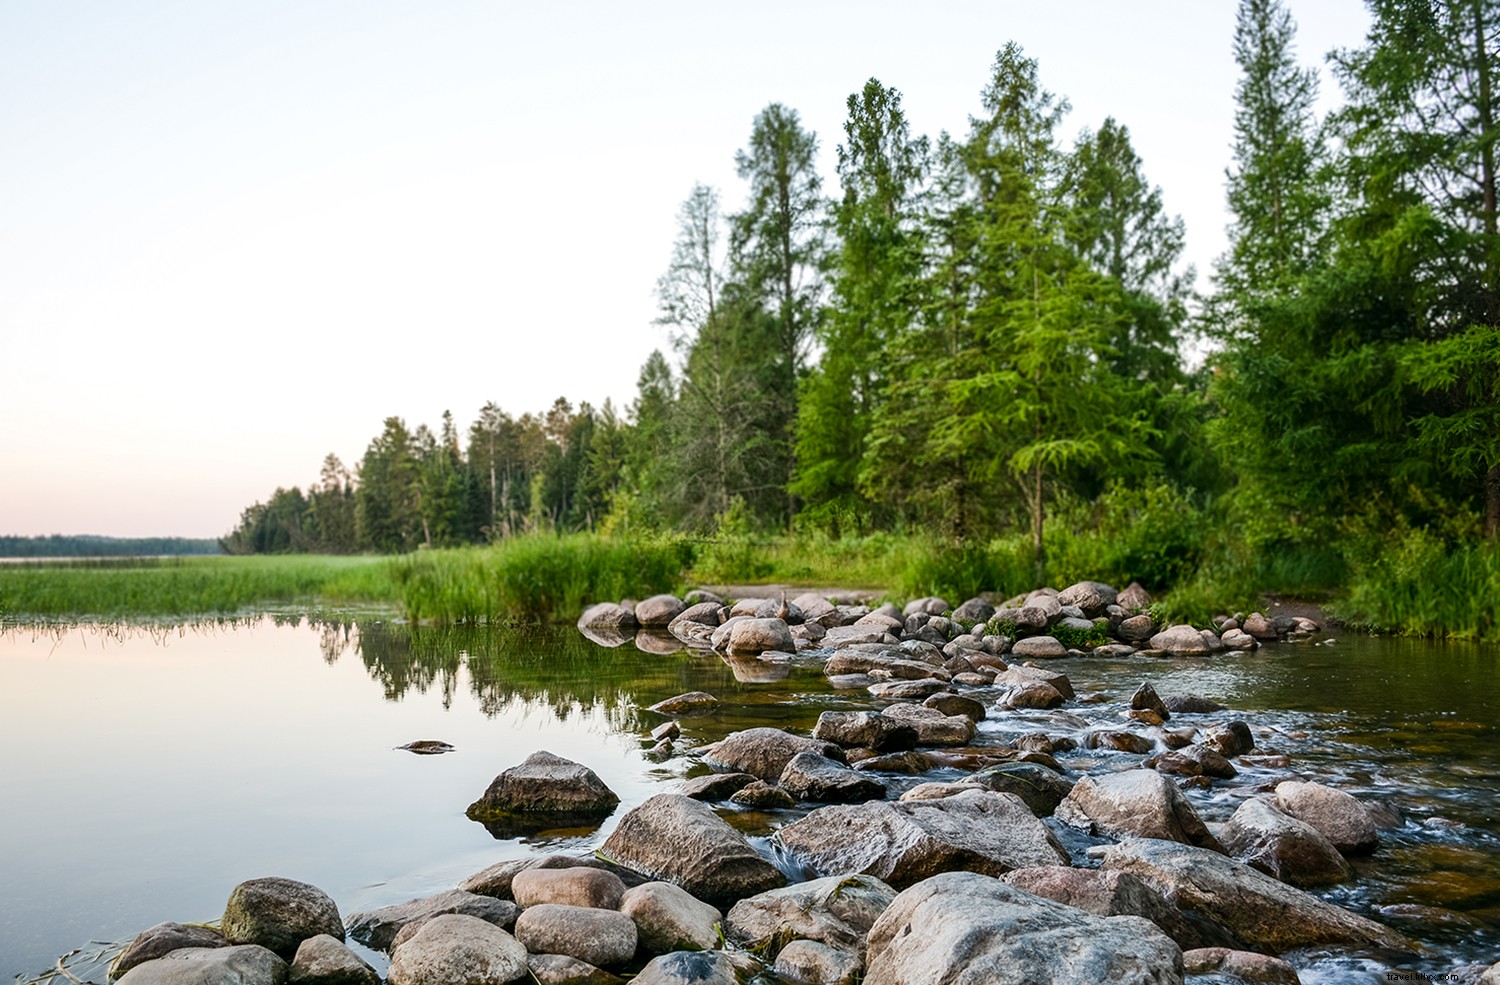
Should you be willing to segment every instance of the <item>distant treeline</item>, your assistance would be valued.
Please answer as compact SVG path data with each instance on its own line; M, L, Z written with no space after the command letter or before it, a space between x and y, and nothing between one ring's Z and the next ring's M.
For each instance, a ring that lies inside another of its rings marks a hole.
M29 537L0 535L0 557L20 558L71 557L127 557L203 555L222 553L218 540L169 537L153 538L120 538L91 535L53 535Z

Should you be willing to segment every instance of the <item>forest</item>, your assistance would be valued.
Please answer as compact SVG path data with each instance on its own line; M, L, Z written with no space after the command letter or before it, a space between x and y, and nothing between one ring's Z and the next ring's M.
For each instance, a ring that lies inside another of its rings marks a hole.
M1120 118L1087 122L1069 144L1060 137L1070 104L1043 86L1041 67L1013 42L998 52L965 133L912 134L897 89L873 78L850 96L837 150L837 188L824 188L815 164L819 141L784 104L767 105L736 154L736 206L714 187L688 189L656 293L675 346L646 359L629 408L567 401L516 415L490 402L464 431L446 411L435 430L391 417L352 467L329 454L314 485L281 489L248 508L221 544L228 553L392 553L504 541L520 535L585 531L609 537L778 538L796 543L912 538L985 574L1019 563L1035 584L1086 557L1093 575L1228 603L1260 592L1335 593L1351 619L1410 631L1492 636L1500 604L1500 232L1497 227L1493 74L1500 0L1369 0L1371 27L1364 46L1327 55L1343 103L1319 119L1320 71L1298 59L1293 16L1281 0L1240 0L1232 49L1240 70L1227 186L1229 247L1200 282L1183 263L1184 224L1166 211Z

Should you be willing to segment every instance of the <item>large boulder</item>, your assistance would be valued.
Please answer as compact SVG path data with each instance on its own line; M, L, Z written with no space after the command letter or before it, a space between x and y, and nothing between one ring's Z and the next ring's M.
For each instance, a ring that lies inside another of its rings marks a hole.
M891 704L881 714L915 728L919 746L964 746L970 744L977 732L977 727L974 720L965 715L948 715L938 709L912 703Z
M636 923L640 948L651 954L663 954L679 950L703 950L715 948L719 944L718 928L723 916L718 909L696 898L678 886L669 882L654 881L626 890L619 909Z
M1150 647L1180 656L1205 656L1211 653L1212 649L1200 631L1189 625L1174 625L1150 637Z
M1050 634L1019 639L1012 644L1010 653L1019 657L1059 658L1068 656L1068 648Z
M1012 665L997 675L993 683L998 687L1014 687L1036 683L1043 683L1053 688L1066 700L1071 700L1076 696L1070 680L1066 674L1027 665Z
M160 957L140 963L118 979L117 985L282 985L287 981L288 965L276 954L258 944L207 948L192 947L174 950Z
M1058 602L1064 606L1074 605L1082 610L1085 617L1090 619L1103 615L1108 607L1116 603L1117 593L1115 589L1105 583L1093 581L1085 581L1076 583L1061 591L1058 596Z
M757 853L743 836L704 804L685 795L657 794L627 813L599 850L605 858L641 873L676 884L695 897L716 904L735 900L785 884L785 876Z
M614 967L629 961L635 953L638 941L636 925L629 916L614 910L556 904L540 904L523 910L516 923L514 937L532 953L562 954L598 967Z
M1105 836L1165 839L1209 848L1219 852L1223 849L1176 785L1155 771L1137 769L1118 773L1081 777L1056 810L1056 816L1068 824Z
M847 803L886 798L887 792L885 785L879 781L819 754L809 751L794 756L788 763L779 779L780 787L798 800L818 802Z
M675 618L684 612L687 607L681 599L669 594L663 594L650 597L637 603L634 612L636 621L641 627L667 628Z
M467 808L469 818L508 830L524 831L602 821L619 803L619 797L589 768L546 751L538 751L529 756L523 763L505 770L495 778L482 796Z
M773 969L777 978L788 985L860 985L864 968L863 961L854 954L809 940L795 940L784 947L776 957Z
M835 875L769 891L740 901L730 910L724 925L726 936L745 947L774 956L791 940L808 940L856 953L863 952L865 938L874 923L896 897L896 891L881 879L868 875Z
M1050 816L1072 789L1073 783L1046 766L1025 762L999 764L983 769L966 778L964 782L975 783L995 792L1014 794L1020 798L1034 814L1040 817Z
M1277 785L1275 792L1276 805L1285 813L1316 828L1337 850L1346 854L1368 854L1376 848L1379 838L1375 824L1366 808L1350 794L1315 782L1285 781Z
M845 757L840 747L832 742L798 736L776 728L758 727L733 733L703 750L704 759L711 764L727 769L750 774L768 782L776 782L792 758L801 752L811 751L837 761L843 761Z
M902 892L874 925L868 937L866 985L1074 985L1107 981L1113 985L1181 985L1182 959L1179 947L1148 921L1135 916L1101 917L1024 892L997 879L970 872L949 872L929 879Z
M1192 910L1232 930L1248 946L1276 953L1324 944L1411 949L1412 943L1394 930L1321 900L1214 851L1169 841L1141 837L1106 848L1102 862L1103 869L1134 874L1184 911Z
M142 931L128 944L111 966L110 977L117 978L137 965L163 956L175 950L186 948L222 948L230 945L219 930L207 927L170 922L163 922Z
M396 937L406 925L444 914L464 914L503 928L512 926L519 912L516 903L460 889L454 889L431 896L373 910L354 913L347 918L347 930L351 938L376 950L389 950Z
M591 606L582 613L577 623L578 629L598 629L617 630L622 632L634 630L637 626L636 618L633 612L615 603L606 602Z
M1191 921L1178 908L1141 880L1127 873L1063 866L1044 866L1017 870L1000 877L1006 883L1033 894L1101 916L1133 915L1148 919L1184 949L1232 942L1232 933L1205 920Z
M552 954L528 954L528 970L537 985L624 985L624 979L608 971L566 955Z
M302 941L288 970L288 985L381 985L381 978L374 968L351 951L343 942L328 935L319 935Z
M324 933L343 941L344 929L336 904L326 893L308 884L277 876L244 881L233 889L226 904L221 923L221 930L229 944L255 944L272 951L286 960L292 957L303 940Z
M512 882L512 892L516 903L523 908L544 904L553 904L610 909L618 909L627 887L615 873L587 867L570 867L551 869L534 868L517 873Z
M503 861L490 866L465 879L457 888L467 892L504 900L513 900L512 886L515 876L521 872L535 868L550 869L581 867L608 869L606 864L591 856L576 856L560 853L541 856L533 856Z
M713 950L677 951L654 958L631 980L631 985L739 985L740 980L733 962L723 951Z
M795 651L795 641L786 622L778 618L752 618L737 620L730 630L727 640L727 650L738 653L759 653L767 651Z
M910 722L903 722L875 711L825 711L820 714L813 732L813 738L847 747L865 747L879 752L898 751L914 748L918 741L917 729Z
M501 985L521 979L528 973L527 949L506 931L478 918L460 914L443 914L430 919L395 952L387 976L388 985Z
M1016 796L975 789L939 799L824 807L781 829L775 837L793 857L821 875L856 873L873 875L900 889L940 872L963 869L997 875L1026 866L1066 863L1066 854L1046 826Z
M1284 882L1303 887L1322 886L1346 880L1351 876L1350 867L1336 848L1313 827L1284 813L1263 800L1252 798L1244 802L1226 824L1219 829L1219 839L1232 857Z

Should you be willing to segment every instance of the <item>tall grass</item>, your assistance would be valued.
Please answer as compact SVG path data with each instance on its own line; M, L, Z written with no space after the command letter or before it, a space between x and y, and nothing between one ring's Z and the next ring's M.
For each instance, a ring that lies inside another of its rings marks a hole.
M1500 544L1451 545L1425 530L1409 530L1386 539L1356 570L1343 597L1334 604L1335 613L1350 623L1367 628L1408 634L1479 640L1500 641Z

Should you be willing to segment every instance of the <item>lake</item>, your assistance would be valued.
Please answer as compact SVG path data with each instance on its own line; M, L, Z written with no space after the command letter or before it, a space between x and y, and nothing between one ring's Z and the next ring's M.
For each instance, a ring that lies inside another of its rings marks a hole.
M754 724L809 729L822 710L870 707L867 693L833 691L814 657L776 665L679 650L648 636L613 649L593 644L572 629L422 628L373 619L343 622L268 617L236 624L181 628L83 627L0 631L0 758L6 806L0 824L0 973L29 977L87 941L122 941L156 922L213 920L236 882L273 874L309 882L330 893L345 914L444 890L493 862L534 852L586 850L600 843L622 813L694 769L693 748ZM1188 793L1206 819L1223 820L1255 789L1290 775L1314 778L1396 807L1405 818L1372 860L1356 862L1357 880L1319 895L1399 928L1430 946L1421 962L1399 966L1434 974L1500 958L1500 686L1495 648L1341 636L1333 643L1274 644L1255 655L1189 659L1065 659L1048 664L1110 700L1051 712L990 714L979 741L1041 728L1056 736L1115 722L1137 684L1149 680L1162 695L1193 692L1222 701L1232 712L1194 717L1194 722L1243 717L1256 731L1259 745L1291 756L1291 768L1245 767L1238 779ZM496 774L540 748L589 765L622 797L621 809L600 828L499 841L463 813ZM713 715L686 719L678 756L659 764L646 759L648 729L663 720L644 706L690 689L710 691L723 702ZM1384 971L1374 955L1293 954L1305 982L1340 981ZM1083 750L1058 757L1071 769L1128 769L1140 756ZM757 841L797 814L738 817ZM457 747L447 755L420 756L395 748L416 739L440 739ZM959 770L941 770L926 778L958 778Z

